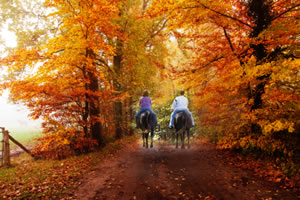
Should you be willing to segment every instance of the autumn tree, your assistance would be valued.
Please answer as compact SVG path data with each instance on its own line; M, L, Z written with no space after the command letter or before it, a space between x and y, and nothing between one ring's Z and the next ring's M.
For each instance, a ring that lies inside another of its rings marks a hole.
M223 148L241 148L247 150L258 150L273 155L281 155L292 158L294 153L298 151L294 141L299 141L299 116L299 73L298 69L299 63L299 55L295 50L299 44L298 36L299 24L299 2L289 0L279 1L257 0L245 1L241 0L233 1L223 1L187 0L189 1L169 1L165 2L155 1L150 12L154 16L163 14L168 15L170 20L169 28L174 31L179 39L184 39L187 43L182 47L189 52L190 61L183 70L174 69L174 73L179 73L184 77L187 88L194 90L196 94L194 102L203 118L203 122L218 129L219 136L223 138L218 145Z
M23 2L19 1L15 4L5 4L5 13L16 10L16 15L9 18L13 23L22 24L11 30L22 34L18 35L18 48L0 61L2 66L6 66L10 73L9 78L2 86L9 89L13 101L21 101L31 109L31 117L44 119L43 128L45 135L42 139L42 144L36 148L36 152L57 152L53 154L48 153L47 157L61 157L78 150L88 149L96 144L103 145L103 130L107 130L107 126L115 126L116 138L122 137L131 120L133 100L145 88L155 90L159 85L160 74L157 67L165 64L164 58L168 53L163 41L167 38L163 34L166 24L166 19L162 17L151 19L145 16L145 10L150 5L150 1L115 1L111 0L103 1L49 0L42 3L25 1L28 8L24 9L17 9ZM32 13L32 17L38 18L44 22L40 24L32 22L37 27L32 27L19 19L25 13ZM29 8L42 7L44 11L42 15ZM113 115L115 118L115 122L110 121ZM104 122L105 128L101 127ZM111 105L115 102L115 106Z
M101 124L102 120L99 105L101 101L107 101L111 96L112 88L106 78L110 67L109 64L111 57L114 53L114 47L109 44L109 40L119 34L113 20L118 18L118 9L117 5L118 1L55 1L50 0L44 2L44 6L48 8L48 20L53 20L57 27L51 38L42 43L30 46L22 45L12 54L1 60L1 65L5 65L12 73L19 72L15 75L15 79L10 81L5 84L10 90L13 100L17 101L19 100L29 107L33 118L41 118L44 120L43 127L46 134L43 140L43 144L37 149L42 150L56 149L58 152L67 145L71 150L80 149L91 146L96 143L101 146L102 142Z

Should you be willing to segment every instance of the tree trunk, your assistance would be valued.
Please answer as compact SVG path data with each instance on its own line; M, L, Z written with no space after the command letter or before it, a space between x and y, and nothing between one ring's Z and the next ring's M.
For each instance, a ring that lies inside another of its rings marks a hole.
M126 126L124 127L126 131L125 134L128 135L132 135L131 132L132 132L131 129L130 124L132 120L131 115L131 97L127 98L126 97L124 104L124 115L126 120L124 124Z
M117 95L121 94L121 85L120 81L121 71L122 65L121 67L122 57L122 42L119 40L118 39L116 50L117 48L116 54L113 58L114 70L115 68L116 76L114 82L114 86L116 90L118 93ZM117 139L121 138L123 135L122 124L123 126L122 113L122 104L121 100L117 100L114 105L115 109L115 123L116 129L115 135Z
M251 31L249 36L252 38L255 38L271 24L272 20L272 16L270 10L271 6L269 1L263 0L250 0L247 2L248 6L248 14L252 19L254 23L253 30ZM254 102L252 106L251 105L251 110L262 108L263 101L262 100L262 96L265 92L264 88L267 82L267 80L269 76L267 75L265 76L257 77L257 78L260 82L254 89L253 91L249 91L249 98L253 98ZM251 48L255 51L253 53L257 60L257 64L262 64L267 55L267 51L263 43L259 43L257 44L251 44Z
M123 134L122 125L123 124L122 117L122 103L121 101L117 101L116 103L115 101L115 124L116 128L115 132L116 131L115 135L117 139L118 139L122 138Z
M89 98L87 93L85 95L84 109L84 113L82 115L83 120L84 124L83 130L84 128L84 133L85 137L89 138L88 126L88 122L89 108L89 104L88 100ZM83 71L84 77L87 78L86 75L86 70L84 66ZM87 91L88 89L88 85L89 84L85 83L85 90Z
M132 107L133 103L133 100L131 95L129 98L129 116L130 122L134 121L135 119L135 118ZM129 135L133 135L134 134L134 130L133 127L129 126L130 130Z
M99 145L101 146L103 142L103 140L101 130L101 124L98 120L92 119L100 116L99 101L98 97L94 96L91 96L91 99L89 111L89 115L92 121L90 129L91 129L91 134L93 139L97 140ZM99 88L98 81L97 77L94 75L95 74L90 72L88 73L89 77L90 82L91 81L89 85L89 90L93 91L94 92L98 91Z
M252 18L254 24L253 29L250 33L250 38L255 38L271 24L272 20L272 15L270 9L271 8L270 1L264 0L250 0L247 2L248 6L248 16ZM251 111L262 108L263 104L262 96L265 92L265 86L270 75L264 75L256 78L259 83L252 91L249 83L249 91L248 98L254 100L251 106ZM267 56L267 50L262 42L257 44L252 44L249 46L253 49L253 53L256 58L258 64L263 64ZM254 133L261 134L262 132L261 127L255 123L251 123L251 132Z
M99 101L99 97L95 95L89 93L88 98L87 106L89 113L89 121L91 122L90 127L91 137L97 141L100 147L102 145L103 141L103 139L101 131L101 123L96 119L100 116ZM99 88L98 77L96 76L94 71L89 71L88 70L87 75L89 82L87 85L88 86L88 90L95 93L99 92ZM87 57L92 58L92 60L95 56L93 51L89 49L86 49Z

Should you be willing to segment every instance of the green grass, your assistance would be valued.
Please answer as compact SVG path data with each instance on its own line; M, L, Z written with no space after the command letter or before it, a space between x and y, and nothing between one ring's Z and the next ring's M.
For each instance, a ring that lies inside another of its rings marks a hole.
M34 145L37 141L35 139L42 136L42 133L38 131L30 131L26 130L22 131L20 130L18 131L10 132L10 135L19 142L23 145L26 146L34 146ZM17 144L16 146L11 140L10 143L10 148L13 149L17 148ZM2 139L3 135L1 133L0 135L0 140L2 141ZM0 143L0 147L2 150L2 142Z

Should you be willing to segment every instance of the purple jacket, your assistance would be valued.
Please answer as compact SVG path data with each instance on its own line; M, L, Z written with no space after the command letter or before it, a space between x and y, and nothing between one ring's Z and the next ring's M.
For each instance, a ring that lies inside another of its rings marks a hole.
M147 97L142 97L140 100L140 104L141 108L151 108L151 104L152 104L150 97L146 96Z

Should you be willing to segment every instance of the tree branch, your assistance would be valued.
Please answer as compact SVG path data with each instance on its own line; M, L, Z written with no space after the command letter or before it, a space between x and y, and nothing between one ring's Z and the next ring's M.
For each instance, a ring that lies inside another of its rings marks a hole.
M253 27L245 22L244 22L241 20L225 14L211 8L202 3L198 0L194 0L202 6L202 7L211 11L222 16L238 22L251 28L253 28Z
M168 19L163 19L158 23L158 27L160 23L161 25L161 22L163 22L160 28L159 27L156 31L154 30L153 32L150 36L146 41L146 42L144 43L146 47L147 45L150 41L150 40L160 33L166 26L166 25L168 21ZM164 20L166 21L163 21Z
M202 68L206 67L215 62L219 60L225 58L222 56L217 56L215 57L207 63L201 67ZM194 73L200 69L200 68L196 68L198 69L192 69L191 72Z
M62 52L66 49L64 48L62 49L60 49L56 51L51 53L51 55Z
M111 72L111 73L115 75L116 74L114 70L103 60L100 58L96 58L97 61L103 64L101 65L104 66Z
M146 10L147 6L148 6L149 0L143 0L142 10Z
M300 4L297 4L291 7L285 11L272 18L272 22L273 21L278 18L287 13L291 11L295 8L299 7L300 5Z
M230 38L228 34L227 33L226 29L223 27L224 34L229 44L232 51L233 52L234 52L234 48Z

